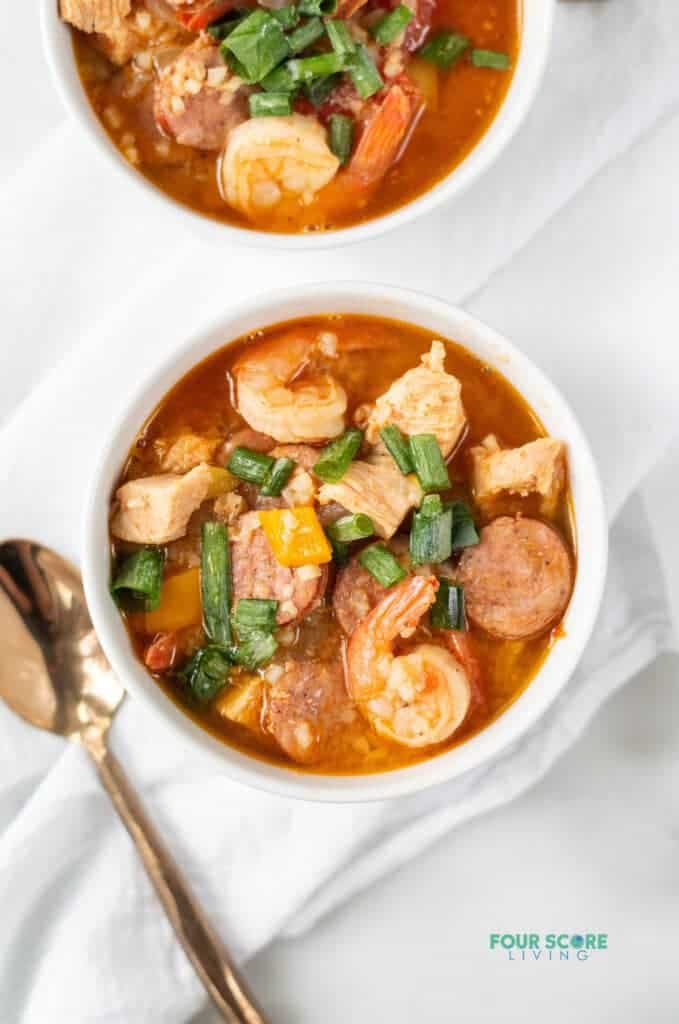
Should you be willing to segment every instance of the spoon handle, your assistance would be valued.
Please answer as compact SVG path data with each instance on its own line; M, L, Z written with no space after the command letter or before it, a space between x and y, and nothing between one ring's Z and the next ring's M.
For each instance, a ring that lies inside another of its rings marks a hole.
M244 982L237 972L220 940L217 936L146 815L140 802L117 760L107 747L105 737L83 737L84 744L94 759L101 780L132 839L178 938L215 1005L229 1024L266 1024L264 1016L257 1007Z

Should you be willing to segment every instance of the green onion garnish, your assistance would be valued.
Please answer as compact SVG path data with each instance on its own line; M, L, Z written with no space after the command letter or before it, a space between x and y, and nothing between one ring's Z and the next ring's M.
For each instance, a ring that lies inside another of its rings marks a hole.
M357 428L349 428L338 438L325 447L313 467L313 472L326 483L336 483L343 477L352 461L360 449L363 438L363 432Z
M405 579L407 574L395 557L383 544L374 544L364 549L358 556L359 563L370 572L373 577L383 586L388 587Z
M364 45L358 44L354 53L347 62L347 69L354 84L361 98L366 99L373 95L383 87L384 83L368 50Z
M285 32L297 26L300 20L297 8L293 5L287 5L277 9L270 9L270 14L278 23Z
M385 446L396 463L400 471L404 474L409 474L413 472L414 468L407 439L396 425L388 424L380 430L380 436Z
M276 628L276 618L278 607L278 600L268 599L245 598L238 601L235 607L233 618L238 635L241 640L253 632L268 633L273 633Z
M254 669L263 665L270 660L277 648L277 642L272 633L266 633L258 631L253 631L246 636L232 652L232 657L237 664L250 669Z
M115 576L111 585L111 592L116 601L126 593L142 601L146 611L152 611L160 606L164 561L163 552L158 548L147 547L131 555L122 563Z
M208 522L203 524L201 532L201 565L200 580L204 627L209 639L215 644L226 647L231 641L230 616L231 588L231 567L227 528L223 524L216 522Z
M291 94L287 92L271 92L265 92L253 93L249 98L249 113L252 118L271 116L284 116L292 114L292 105Z
M466 626L464 596L464 590L462 586L458 586L443 578L439 578L439 588L433 605L430 610L430 623L434 628L441 629L464 630Z
M308 98L315 108L322 105L336 86L340 84L342 77L340 73L317 77L304 84L304 90Z
M452 510L449 506L444 508L439 497L431 495L424 499L421 509L414 513L410 535L410 553L413 564L437 563L442 562L449 558L452 552L452 541L451 537L453 517Z
M471 52L471 62L475 67L488 68L499 70L507 70L510 66L510 59L508 55L504 53L489 50L479 49L473 49Z
M296 58L289 61L287 65L294 82L309 82L317 77L334 74L344 69L344 60L334 53L325 53L305 58Z
M298 85L294 82L290 73L286 66L281 64L261 80L260 84L262 88L268 92L277 93L287 93L292 94L298 89Z
M379 45L386 45L394 41L404 30L412 18L413 14L412 10L403 4L400 4L391 11L371 28L371 33Z
M350 555L350 549L347 543L337 541L328 536L329 541L333 552L333 560L338 566L342 567L348 563Z
M232 13L225 18L208 26L206 30L213 39L219 42L223 41L244 19L244 15Z
M248 482L260 485L264 483L275 462L274 458L265 454L251 450L242 446L237 446L232 452L226 467L232 474ZM265 94L275 96L276 94Z
M348 29L346 23L341 20L328 20L325 24L326 31L333 49L337 54L343 57L347 57L354 53L356 47L356 43Z
M178 675L187 683L197 700L203 703L213 699L226 683L230 669L230 660L226 653L218 647L208 645L197 650Z
M255 9L233 30L221 44L221 53L240 77L250 84L259 82L290 54L289 46L281 27L271 14L260 9Z
M355 123L352 118L344 115L332 114L329 120L329 146L334 155L338 158L340 165L344 165L348 160L351 154L353 146Z
M322 15L330 16L335 13L338 5L338 0L300 0L298 7L299 13L307 16Z
M323 21L317 17L313 17L289 34L288 39L288 43L292 54L300 53L324 35L325 29Z
M419 56L443 69L448 69L454 65L470 45L469 39L461 34L444 30L437 33L431 37L420 51Z
M453 518L452 527L452 546L453 550L457 550L478 544L480 539L470 509L464 502L459 501L452 503L451 508Z
M348 543L370 537L375 533L374 524L371 518L364 514L358 513L340 517L326 527L326 533L331 540L341 543Z
M296 464L295 461L286 457L281 457L276 460L261 488L261 495L269 497L275 497L280 495L288 482L294 470Z
M446 490L450 485L447 469L436 437L432 434L423 434L410 436L409 443L410 453L414 468L424 492Z

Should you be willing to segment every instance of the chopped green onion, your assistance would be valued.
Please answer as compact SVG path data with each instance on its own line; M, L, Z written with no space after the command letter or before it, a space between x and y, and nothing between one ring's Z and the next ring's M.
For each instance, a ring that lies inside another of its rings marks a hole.
M439 578L439 587L434 604L430 610L430 623L434 628L441 629L463 630L466 628L464 590L462 586L458 586L443 578Z
M346 565L349 560L350 552L349 545L346 543L334 540L332 537L328 536L329 541L332 549L334 562L340 567Z
M453 550L457 550L478 544L480 539L470 509L464 502L459 501L452 503L451 508L453 518L452 527L452 546Z
M261 496L274 497L279 496L288 482L294 470L296 464L294 460L286 457L281 457L276 460L260 490Z
M146 611L157 609L160 603L162 584L164 559L162 549L148 547L134 553L125 560L119 568L111 585L111 593L116 600L123 595L119 592L128 593L138 599L142 600Z
M232 650L232 657L237 664L250 669L254 669L261 666L270 660L277 648L277 642L272 633L266 633L258 631L252 631Z
M204 703L213 699L226 683L230 669L230 660L226 653L218 647L208 645L197 650L178 675L187 683L197 700Z
M277 9L270 9L270 14L278 23L285 32L297 26L300 20L297 8L293 5L287 5Z
M287 36L291 54L295 54L300 53L324 35L325 29L323 21L317 17L313 17Z
M326 527L326 533L330 539L342 543L348 543L370 537L375 533L374 524L371 518L365 514L357 513L340 517Z
M204 626L209 639L214 643L225 647L231 642L230 615L231 591L231 566L227 527L217 522L208 522L203 524L201 532L201 592Z
M344 70L344 60L334 53L325 53L305 58L296 58L289 61L287 65L294 82L308 82L317 77L330 75Z
M356 43L351 34L345 22L341 20L328 20L325 24L326 31L334 52L343 57L347 57L354 53L356 48Z
M231 12L227 17L217 22L210 24L206 30L211 37L218 42L222 42L244 19L245 15L238 13Z
M437 491L447 489L450 485L448 473L436 436L432 434L421 434L410 437L409 442L410 453L416 474L424 491Z
M404 474L409 474L413 472L414 468L407 439L396 425L388 424L380 430L380 436L385 446L396 463L400 471Z
M269 599L246 598L238 600L234 612L234 624L241 640L253 632L268 633L273 633L276 627L276 618L278 607L278 600Z
M322 105L336 86L340 84L342 77L340 73L337 73L315 78L305 84L304 89L308 98L315 108Z
M271 116L286 116L292 114L292 103L290 93L279 93L271 91L267 92L252 93L249 98L249 113L252 118Z
M352 118L344 115L332 114L329 121L329 147L342 166L347 162L351 154L353 146L355 123Z
M368 50L364 45L358 44L354 53L347 63L347 69L354 84L361 98L366 99L373 95L383 87L384 83Z
M419 511L425 518L433 518L443 513L443 503L439 494L428 494L423 499Z
M251 450L242 446L237 446L232 452L226 467L232 474L243 480L262 486L275 463L275 459L265 454Z
M407 574L395 557L383 544L374 544L364 549L358 556L359 563L370 572L373 577L383 586L388 587L405 579Z
M338 0L300 0L298 7L300 13L307 16L322 15L328 16L334 14L338 6Z
M468 48L470 44L469 40L465 35L444 30L437 33L431 37L420 51L419 56L443 69L448 69L454 65Z
M313 467L313 472L326 483L336 483L343 477L352 461L360 449L363 438L363 432L357 428L349 428L338 438L325 447Z
M484 68L489 68L499 70L507 70L510 66L510 59L508 55L504 53L489 50L479 49L473 49L471 52L471 61L474 66Z
M371 28L371 33L379 45L386 45L394 41L404 30L412 18L413 14L412 10L403 4L400 4L391 11Z
M281 27L271 14L260 9L255 9L233 30L221 44L221 50L224 57L244 81L250 84L259 82L290 54L289 46Z
M452 528L453 516L451 507L443 508L437 495L428 506L426 497L421 509L413 514L410 536L410 555L414 564L437 563L442 562L449 558L452 552Z
M261 80L260 84L262 88L268 92L275 93L287 93L291 94L296 92L298 85L294 82L290 73L286 66L281 64Z

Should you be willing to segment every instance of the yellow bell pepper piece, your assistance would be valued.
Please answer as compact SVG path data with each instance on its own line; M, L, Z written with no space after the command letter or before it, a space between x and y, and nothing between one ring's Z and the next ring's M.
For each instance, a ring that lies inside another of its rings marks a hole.
M439 101L439 72L435 65L420 58L414 57L408 65L408 76L417 86L425 101L427 110L431 112L436 112Z
M232 491L237 487L240 482L234 475L224 468L210 466L211 480L207 496L207 499L214 499L224 494Z
M147 635L153 635L159 632L172 631L198 625L202 620L202 608L200 584L200 570L196 567L181 572L164 579L161 594L161 603L156 610L132 616Z
M332 549L313 507L296 507L262 511L258 513L260 522L276 560L285 567L297 567L311 564L316 565L329 562L332 558Z

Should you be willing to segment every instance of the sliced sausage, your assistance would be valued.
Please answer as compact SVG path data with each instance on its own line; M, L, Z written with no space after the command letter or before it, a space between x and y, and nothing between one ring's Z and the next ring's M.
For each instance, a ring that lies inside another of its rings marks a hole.
M226 463L235 448L241 446L257 452L268 453L276 444L275 440L270 436L254 430L246 426L234 432L223 444L216 454L217 461Z
M231 550L234 600L245 598L275 599L279 602L277 621L280 626L301 620L322 601L327 585L329 572L327 565L319 566L317 575L309 576L311 567L289 568L280 565L275 558L259 522L258 513L249 512L240 517L232 533Z
M381 585L370 572L361 565L355 558L338 573L333 593L332 603L335 614L343 631L350 636L359 624L379 602L388 589Z
M305 661L290 661L285 664L283 673L276 681L269 684L265 706L264 722L282 748L294 761L304 764L314 763L324 755L326 746L337 728L350 723L357 714L346 690L341 662Z
M239 79L230 72L222 58L218 46L209 39L201 37L181 52L178 57L161 71L155 84L154 113L159 128L172 136L181 144L207 150L217 150L222 148L230 131L247 119L247 90Z
M498 518L482 529L480 543L465 550L459 565L458 580L464 585L467 612L472 622L492 635L504 639L523 639L544 631L561 617L569 601L573 583L573 565L567 546L555 529L536 519L503 517Z

